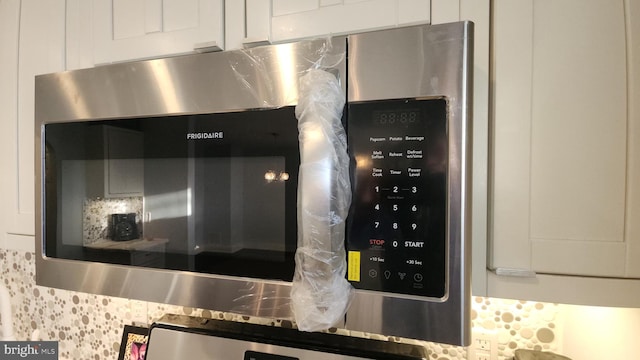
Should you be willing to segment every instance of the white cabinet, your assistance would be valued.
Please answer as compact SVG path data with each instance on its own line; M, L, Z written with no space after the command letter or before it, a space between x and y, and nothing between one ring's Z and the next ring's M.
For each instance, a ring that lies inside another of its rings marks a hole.
M90 1L76 0L69 0L66 7L67 27L67 56L69 60L69 70L99 64L149 58L156 58L193 52L197 48L224 48L224 0L94 0Z
M0 169L3 175L1 181L3 232L13 235L34 235L34 134L34 75L64 70L64 20L65 0L40 1L34 0L9 0L0 2L0 71L0 107L2 111L0 115L0 132L3 136L0 142Z
M103 125L96 128L94 133L96 141L94 143L95 148L90 150L98 160L90 160L87 166L87 188L88 196L95 197L115 198L122 197L143 196L144 190L144 165L143 160L144 138L142 133L138 131L110 126Z
M412 24L429 23L431 11L430 1L426 0L319 0L274 0L270 1L256 0L250 0L246 2L247 24L247 32L246 36L249 41L254 41L258 40L276 42L282 42L290 40L320 36L343 34Z
M640 1L576 0L499 0L494 3L493 67L495 83L494 94L491 201L492 205L490 267L500 273L515 270L516 274L539 273L535 280L516 280L490 275L489 296L520 297L518 292L509 290L509 283L515 283L513 289L528 282L541 290L534 296L543 300L572 301L575 283L567 277L565 287L551 286L556 295L544 290L544 284L552 276L568 275L601 278L640 278L640 147L640 5ZM588 290L575 301L588 303L599 289ZM640 290L640 282L628 281L624 287Z
M203 46L224 48L224 0L94 0L94 60L96 64L145 58L152 58L193 52L195 48Z

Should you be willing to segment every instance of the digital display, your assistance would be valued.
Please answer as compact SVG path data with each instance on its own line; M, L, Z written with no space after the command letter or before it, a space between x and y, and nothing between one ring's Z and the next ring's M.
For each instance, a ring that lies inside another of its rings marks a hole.
M420 123L420 113L419 109L397 109L395 110L384 110L374 111L373 114L374 125L411 125Z

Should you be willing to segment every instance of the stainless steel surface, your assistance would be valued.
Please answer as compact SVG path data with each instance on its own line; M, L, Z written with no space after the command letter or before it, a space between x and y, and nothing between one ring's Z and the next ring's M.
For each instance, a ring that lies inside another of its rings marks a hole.
M202 54L111 65L94 68L36 76L35 122L36 136L35 146L36 184L36 253L36 282L41 285L84 292L219 310L264 317L291 318L289 302L290 284L285 282L243 279L186 272L170 271L59 259L46 257L43 251L43 221L44 161L43 126L48 123L116 118L149 117L175 114L216 113L261 108L271 108L297 104L298 80L309 68L323 67L339 76L344 90L346 82L345 37L319 40L226 52Z
M464 345L470 343L470 197L471 81L473 28L470 22L405 28L322 40L257 48L249 50L213 53L113 65L36 77L36 210L36 283L40 285L72 290L265 317L292 318L289 300L290 284L285 282L244 279L187 272L151 269L49 258L43 255L43 226L44 156L41 132L44 124L55 122L234 111L296 104L298 77L315 64L321 64L338 75L350 101L411 97L446 97L449 104L449 153L452 158L449 169L448 284L448 295L444 300L424 299L358 290L346 317L347 329ZM346 41L348 41L349 84L346 77Z
M239 359L246 359L245 352L252 351L281 356L286 356L299 359L353 360L367 358L349 356L283 346L218 337L188 332L160 328L152 330L152 339L148 347L146 360L155 360L196 359L218 360Z
M438 342L470 344L470 327L471 215L471 108L473 27L473 23L455 23L438 26L406 28L350 36L348 62L349 75L348 102L407 97L444 97L448 100L449 126L449 158L448 181L449 194L447 255L448 267L448 297L443 301L428 301L412 298L392 297L382 293L357 292L346 318L346 328L384 334L393 333L400 336L426 338ZM414 321L405 321L411 318L420 320Z
M360 338L351 339L342 335L326 333L303 333L286 328L193 317L182 315L165 315L150 327L146 360L181 359L245 359L268 360L317 359L346 360L367 359L426 360L429 356L427 348L417 345Z
M530 269L516 268L510 268L498 267L493 270L494 273L499 276L521 277L522 278L536 278L536 272Z
M345 72L345 37L328 40L319 40L254 48L245 50L190 55L163 59L116 64L87 69L36 76L36 93L35 116L37 125L60 121L91 120L148 116L225 112L261 108L272 108L297 104L299 78L310 68L321 67L340 75L343 91L346 83Z

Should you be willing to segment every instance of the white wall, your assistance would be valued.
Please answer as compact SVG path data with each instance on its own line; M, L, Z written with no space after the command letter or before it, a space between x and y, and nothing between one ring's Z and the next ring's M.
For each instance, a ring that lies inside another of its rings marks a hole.
M562 354L574 360L632 359L640 359L640 308L620 308L562 305L560 313L562 317L562 330L561 348Z

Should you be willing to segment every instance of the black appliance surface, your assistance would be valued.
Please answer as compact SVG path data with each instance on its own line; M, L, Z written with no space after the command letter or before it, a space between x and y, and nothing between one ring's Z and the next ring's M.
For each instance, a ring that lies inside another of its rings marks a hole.
M348 280L357 288L403 294L444 298L446 294L446 240L448 144L447 127L447 101L442 98L429 99L403 99L349 104L349 140L351 156L358 161L354 174L354 197L348 223L347 245L349 260Z
M125 213L123 214L111 214L110 224L111 228L111 238L115 241L124 241L131 240L135 239L139 237L136 221L136 213Z

